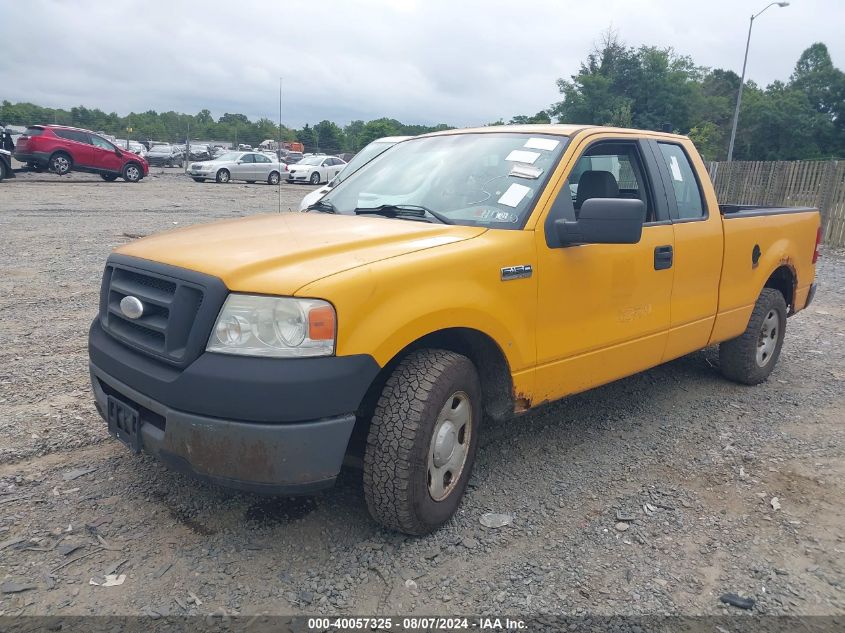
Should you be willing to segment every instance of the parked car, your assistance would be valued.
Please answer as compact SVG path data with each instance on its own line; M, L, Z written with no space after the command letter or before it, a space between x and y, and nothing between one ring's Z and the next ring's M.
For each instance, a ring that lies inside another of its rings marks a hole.
M175 167L184 167L184 149L175 145L165 144L154 144L147 153L146 158L150 166Z
M212 156L207 145L199 144L196 145L190 144L189 159L193 161L203 161L208 160L212 158Z
M304 158L294 165L290 165L287 174L287 182L307 182L314 185L329 181L333 178L345 167L346 163L340 159L332 156L321 156L313 155Z
M287 164L296 164L304 158L303 154L300 152L294 152L290 151L280 150L280 159Z
M209 161L191 163L187 173L197 182L203 182L207 180L214 180L219 183L226 183L232 180L244 181L251 183L258 181L263 181L273 185L278 184L287 165L274 160L270 157L260 152L253 152L229 151Z
M0 181L1 181L8 177L11 178L15 177L11 164L11 152L4 149L0 149Z
M300 203L299 210L304 211L307 207L316 202L338 184L365 164L397 143L412 138L411 136L394 136L390 137L384 137L373 141L352 157L346 165L335 177L322 187L307 194Z
M821 219L817 209L719 205L703 161L688 137L664 133L578 125L523 125L454 130L407 139L336 186L309 213L262 215L191 227L123 244L107 260L101 287L100 313L89 331L90 372L96 405L111 433L137 453L148 452L172 467L220 485L277 494L308 493L333 484L347 453L363 466L364 498L373 517L389 528L416 535L432 531L452 518L466 489L487 417L500 423L535 407L636 373L717 343L724 377L750 386L767 380L778 362L788 318L813 301ZM568 181L577 176L579 186L574 200Z
M119 148L109 141L88 130L56 125L35 125L29 127L19 139L15 148L14 157L37 171L48 169L62 176L72 171L81 171L99 174L105 181L113 181L120 177L129 182L137 182L148 175L149 166L145 159L131 152Z

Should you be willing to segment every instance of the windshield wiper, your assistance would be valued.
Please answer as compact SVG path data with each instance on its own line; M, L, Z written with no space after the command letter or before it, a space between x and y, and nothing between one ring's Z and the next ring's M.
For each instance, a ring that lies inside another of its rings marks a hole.
M334 214L337 213L336 207L329 201L325 201L321 199L307 207L306 210L309 211L313 210L324 213L330 213Z
M427 214L433 217L443 224L454 224L454 221L438 212L432 210L424 206L411 204L384 204L377 207L361 207L354 210L355 214L368 214L383 215L389 217L399 217L424 218Z

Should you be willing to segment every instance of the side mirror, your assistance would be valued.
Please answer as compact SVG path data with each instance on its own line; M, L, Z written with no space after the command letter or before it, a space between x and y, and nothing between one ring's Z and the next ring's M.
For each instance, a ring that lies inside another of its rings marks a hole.
M123 155L120 149L116 147L114 151L116 156L120 157Z
M634 244L640 241L646 211L644 203L637 199L613 198L591 198L584 201L577 221L561 219L555 220L555 230L561 246L596 243L611 244Z

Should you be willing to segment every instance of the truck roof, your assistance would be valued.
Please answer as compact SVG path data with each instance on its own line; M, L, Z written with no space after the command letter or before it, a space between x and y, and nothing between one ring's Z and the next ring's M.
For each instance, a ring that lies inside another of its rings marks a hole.
M574 136L580 132L588 129L594 132L612 132L626 134L645 134L674 139L683 139L688 137L682 135L651 130L645 130L604 126L597 126L581 124L520 124L518 125L498 125L479 127L447 130L430 133L422 136L431 136L455 134L475 133L515 132L567 136Z

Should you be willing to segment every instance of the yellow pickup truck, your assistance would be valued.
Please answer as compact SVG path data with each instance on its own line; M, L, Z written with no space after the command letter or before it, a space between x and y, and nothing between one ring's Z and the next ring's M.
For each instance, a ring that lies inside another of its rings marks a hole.
M100 308L89 334L90 370L97 406L111 433L137 452L148 451L173 468L222 485L271 494L306 494L333 484L345 459L362 465L366 502L373 517L384 525L413 535L430 532L451 518L463 496L486 419L515 418L534 407L629 375L717 343L724 376L749 386L766 380L778 360L788 317L806 307L813 298L820 220L817 209L719 205L701 158L688 138L665 133L573 125L531 125L452 130L403 141L368 163L304 212L264 215L181 229L127 244L110 255L102 281Z

